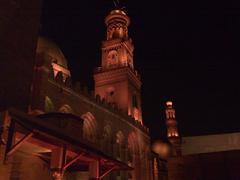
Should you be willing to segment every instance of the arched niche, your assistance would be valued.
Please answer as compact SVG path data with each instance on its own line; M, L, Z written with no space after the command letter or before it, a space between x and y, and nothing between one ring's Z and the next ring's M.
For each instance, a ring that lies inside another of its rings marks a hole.
M102 149L108 153L109 154L113 153L112 152L112 130L110 126L111 125L106 125L106 127L105 125L103 129L102 142Z
M118 131L116 135L116 143L122 145L123 145L124 137L124 136L122 132L123 131Z
M84 114L80 117L84 120L83 127L83 138L91 142L95 142L96 141L97 133L97 127L96 120L92 113L88 112Z
M44 109L44 110L46 113L51 112L53 112L55 109L54 105L51 99L47 96L45 96Z
M114 99L116 91L114 87L108 87L106 91L106 93L105 98L108 103L114 103L115 101L115 99Z
M103 138L109 140L107 141L111 141L112 131L111 127L109 126L111 125L106 125L103 130Z
M126 155L125 151L125 147L124 144L125 146L124 139L125 139L124 135L122 131L118 131L116 134L115 140L114 151L117 158L121 160L124 160Z
M67 104L65 104L59 108L59 112L64 113L69 113L73 114L73 109Z
M137 136L135 132L130 132L128 136L128 154L127 152L128 158L127 156L128 164L133 167L134 167L134 170L130 172L129 172L128 176L132 178L132 179L136 179L136 177L139 177L140 169L139 167L142 165L140 165L141 163L139 157L139 142Z
M136 133L135 132L131 132L128 136L128 149L131 154L139 154L139 145Z

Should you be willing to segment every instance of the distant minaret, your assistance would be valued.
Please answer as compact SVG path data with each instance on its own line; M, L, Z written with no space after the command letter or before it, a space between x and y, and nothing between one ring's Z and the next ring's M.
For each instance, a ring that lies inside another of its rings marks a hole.
M173 154L174 156L178 156L181 155L181 139L179 135L177 124L177 122L175 116L175 108L174 110L172 101L167 101L166 104L166 111L165 109L166 114L166 118L167 134L169 142L171 143L174 149L173 150Z

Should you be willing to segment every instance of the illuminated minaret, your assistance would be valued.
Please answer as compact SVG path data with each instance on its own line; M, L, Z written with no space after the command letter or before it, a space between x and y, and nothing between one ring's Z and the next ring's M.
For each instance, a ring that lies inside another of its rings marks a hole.
M137 72L134 68L133 57L133 53L134 47L131 39L128 35L128 27L130 23L130 19L124 11L120 9L116 9L111 11L105 19L105 23L107 27L106 38L102 43L102 56L101 67L97 68L94 75L95 85L95 95L100 95L100 97L105 99L107 102L117 106L126 112L136 120L142 123L141 98L141 81L139 76Z
M177 124L177 123L175 115L175 108L174 110L172 101L167 101L166 104L166 111L165 109L166 114L166 118L167 134L168 139L172 145L173 147L173 155L177 156L181 155L181 139L179 135Z

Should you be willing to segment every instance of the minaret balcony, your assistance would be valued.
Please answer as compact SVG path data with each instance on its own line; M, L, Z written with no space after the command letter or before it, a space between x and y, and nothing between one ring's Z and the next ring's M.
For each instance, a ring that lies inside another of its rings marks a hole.
M129 70L139 79L141 78L139 73L135 70L128 64L117 64L119 65L114 65L106 67L96 67L94 70L94 74L95 74L106 72L116 70L127 68Z

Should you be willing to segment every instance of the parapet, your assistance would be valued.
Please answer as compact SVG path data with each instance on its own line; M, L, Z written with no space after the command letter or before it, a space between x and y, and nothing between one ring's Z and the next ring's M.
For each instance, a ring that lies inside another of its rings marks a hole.
M51 80L54 82L64 90L65 87L68 91L74 92L72 93L74 94L75 93L76 95L83 96L93 103L117 115L121 118L122 118L143 131L147 133L149 133L149 129L138 121L136 121L133 117L128 115L128 113L119 108L116 103L109 103L103 98L102 98L98 95L95 96L93 91L91 91L85 86L81 86L80 82L77 82L73 84L70 76L65 79L62 74L62 72L58 72L56 76L54 78L54 74L50 72L49 73L49 80Z

